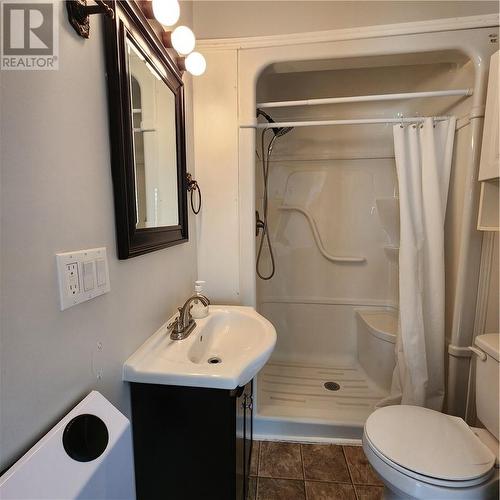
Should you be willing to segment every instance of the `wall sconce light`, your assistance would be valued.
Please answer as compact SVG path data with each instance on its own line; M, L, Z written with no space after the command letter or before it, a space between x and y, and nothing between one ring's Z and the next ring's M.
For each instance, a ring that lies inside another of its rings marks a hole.
M196 41L195 36L191 29L185 26L179 26L170 32L168 31L162 33L162 41L165 47L169 48L173 48L181 55L186 55L193 51Z
M162 25L167 26L173 26L178 20L180 16L180 8L179 4L177 0L152 0L152 7L153 13L155 17Z
M163 31L161 34L161 40L165 48L173 48L182 57L177 57L177 63L181 71L187 71L194 76L198 76L204 73L206 69L206 61L203 55L198 52L193 52L196 44L196 38L192 30L186 26L179 26L172 30ZM143 13L147 19L155 19L166 27L172 26L178 21L180 14L180 8L178 0L139 0L139 5Z
M204 57L201 53L197 52L192 52L186 57L178 58L178 64L181 69L187 71L194 76L200 76L205 72L206 68L206 61Z
M88 39L90 34L90 23L89 16L96 14L103 14L111 18L114 18L114 11L102 0L95 0L95 5L87 5L87 0L67 0L66 4L69 22L77 33L82 37Z
M177 0L141 0L139 3L142 11L147 19L155 19L163 25L167 27L172 26L178 21L180 14L180 7Z

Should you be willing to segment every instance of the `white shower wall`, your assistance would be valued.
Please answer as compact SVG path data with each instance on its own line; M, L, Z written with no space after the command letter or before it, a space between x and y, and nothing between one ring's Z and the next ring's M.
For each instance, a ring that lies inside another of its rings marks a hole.
M396 300L395 265L388 260L383 249L386 237L379 223L375 207L375 199L393 196L395 183L394 161L390 159L367 160L279 161L271 165L269 184L271 237L273 242L277 266L275 275L270 281L258 283L258 299L260 310L276 325L279 335L274 357L281 360L331 363L333 357L356 358L356 343L354 313L356 307L371 305L394 304ZM319 250L308 222L302 213L279 210L281 205L305 208L315 222L323 244L330 255L364 257L367 262L357 263L334 263L324 257ZM265 258L263 265L269 264Z

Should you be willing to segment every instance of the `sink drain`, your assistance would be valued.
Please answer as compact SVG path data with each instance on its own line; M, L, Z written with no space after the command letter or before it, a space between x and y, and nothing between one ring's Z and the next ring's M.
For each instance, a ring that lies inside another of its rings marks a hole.
M340 389L340 385L338 383L330 381L326 382L324 384L325 389L329 390L330 391L337 391Z
M222 360L218 357L212 357L208 359L208 363L211 364L218 364L222 362Z

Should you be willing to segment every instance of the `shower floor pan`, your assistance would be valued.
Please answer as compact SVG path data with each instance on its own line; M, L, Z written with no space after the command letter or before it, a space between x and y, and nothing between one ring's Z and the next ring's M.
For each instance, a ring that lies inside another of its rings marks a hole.
M295 363L269 362L258 375L257 386L257 409L254 425L254 434L257 439L279 439L339 442L347 442L361 438L364 424L368 416L374 411L376 403L388 394L372 382L358 364L333 363L327 366Z

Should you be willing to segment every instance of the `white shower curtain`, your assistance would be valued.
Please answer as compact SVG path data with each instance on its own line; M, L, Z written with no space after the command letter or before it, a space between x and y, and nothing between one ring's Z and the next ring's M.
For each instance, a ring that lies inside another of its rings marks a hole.
M435 123L432 118L428 118L421 124L394 127L395 156L399 187L400 207L399 296L399 333L396 345L396 366L394 371L390 396L380 404L406 404L422 406L437 410L442 410L444 394L444 325L445 303L444 262L444 225L455 129L455 118Z

